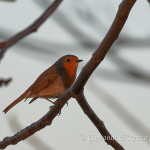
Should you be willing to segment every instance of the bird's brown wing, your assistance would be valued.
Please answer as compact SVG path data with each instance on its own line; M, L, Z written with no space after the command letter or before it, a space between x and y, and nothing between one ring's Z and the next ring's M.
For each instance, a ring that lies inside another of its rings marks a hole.
M37 97L36 94L41 90L42 90L51 84L57 79L58 75L56 72L55 68L53 67L51 67L49 68L41 74L31 86L18 98L14 101L8 106L5 108L3 112L6 113L14 106L24 99L25 97L26 99L33 96L31 95L36 95L34 96L33 97L33 98Z
M44 89L45 89L51 84L58 78L58 74L57 74L55 69L52 67L48 69L41 74L33 84L33 87L31 93L29 97L31 96L32 98L32 95L39 96L35 94L38 94L38 92Z

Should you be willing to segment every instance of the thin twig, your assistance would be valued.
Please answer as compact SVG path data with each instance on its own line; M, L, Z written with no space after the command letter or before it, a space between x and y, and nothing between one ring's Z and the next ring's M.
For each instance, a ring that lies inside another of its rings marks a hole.
M97 67L103 60L107 53L110 49L113 44L118 37L127 19L131 9L135 3L137 1L135 0L123 0L119 6L119 9L116 16L114 21L111 26L111 27L102 41L97 49L93 54L91 58L82 70L82 71L80 74L80 75L76 81L76 83L73 89L74 90L73 93L78 93L85 85L89 78L93 72ZM86 73L86 77L85 75Z
M8 40L0 43L0 50L1 48L0 54L0 58L1 60L3 56L7 49L18 41L31 33L32 33L38 30L38 29L43 22L44 24L44 20L45 22L46 20L56 9L62 1L63 0L55 0L47 9L34 23L22 31L12 37Z
M8 79L0 79L0 86L7 85L13 80L10 78Z
M111 145L114 149L118 150L122 150L124 149L112 136L108 131L105 126L103 122L104 121L101 121L92 109L88 103L82 91L81 93L78 94L80 95L75 95L75 97L77 100L77 101L81 107L84 112L88 117L91 121L96 127L100 133L103 137L107 144Z
M127 19L131 9L136 1L137 0L123 0L119 7L116 17L110 29L102 42L89 61L82 70L79 76L76 81L71 88L70 88L63 94L59 97L55 104L50 111L39 120L22 130L18 133L11 137L8 137L4 138L4 140L0 142L0 148L5 148L9 145L18 143L20 141L25 139L46 126L51 124L53 120L68 100L76 95L80 94L87 81L93 72L104 58L106 54L114 42L118 37L119 34ZM114 143L116 144L109 143L108 143L107 139L106 142L116 149L116 150L120 149L121 150L125 149L117 142ZM97 128L97 123L99 122L94 122L98 120L93 120L93 122L96 126ZM103 136L103 130L99 130ZM107 136L110 136L109 132ZM81 103L85 103L84 101Z

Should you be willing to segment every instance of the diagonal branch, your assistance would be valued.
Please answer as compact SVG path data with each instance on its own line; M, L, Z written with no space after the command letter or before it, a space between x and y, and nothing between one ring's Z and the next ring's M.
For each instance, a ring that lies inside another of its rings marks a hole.
M118 38L119 34L127 19L131 9L136 1L137 0L123 0L119 7L116 17L110 29L102 42L99 46L98 48L92 56L92 57L82 70L79 76L76 81L71 88L70 88L62 95L58 98L55 104L50 111L39 120L22 130L18 133L11 137L8 137L4 138L4 140L0 142L0 148L5 148L9 145L13 144L17 144L20 141L25 139L33 134L38 131L51 124L53 120L59 112L64 105L70 98L80 94L83 88L91 75L97 67L102 61L112 45L117 38ZM109 143L106 139L107 144L109 144L117 150L119 146L119 150L123 150L122 146L117 142ZM110 136L109 132L104 132L104 130L100 129L99 130L102 135L105 135L103 134ZM96 126L98 128L98 124L97 120L92 120ZM83 105L87 106L85 99L82 101ZM94 116L94 117L98 119L97 116ZM93 113L94 114L91 115L97 115Z
M71 94L69 90L67 90L64 94L59 97L55 103L55 105L51 108L49 112L42 117L42 118L37 121L33 123L29 126L17 133L13 136L9 137L5 137L0 143L0 149L4 149L9 145L14 145L21 141L22 140L24 140L38 131L49 125L51 125L51 124L53 120L59 113L62 108L71 97Z
M3 56L7 49L11 46L17 42L21 39L33 32L37 31L37 30L44 21L46 21L46 20L56 9L62 1L63 0L55 0L47 9L35 22L25 29L12 37L6 41L0 43L0 50L1 48L0 54L0 58L1 60Z
M83 91L80 91L82 92L77 95L74 95L77 101L84 112L96 127L100 133L103 137L107 144L111 145L114 149L121 150L125 149L112 137L112 136L106 128L103 122L104 121L101 121L92 109L88 103L83 93Z
M45 143L43 138L38 136L39 135L35 135L33 136L28 140L26 141L28 144L29 145L33 148L31 149L40 150L55 150L48 144L50 143ZM17 114L13 114L12 116L12 114L8 117L7 121L9 125L11 131L13 132L17 130L22 128L22 125L19 119Z
M103 60L107 53L110 49L113 44L118 37L127 19L131 9L136 1L137 0L123 0L119 7L119 9L116 16L114 21L111 26L111 27L102 41L97 49L93 54L91 58L82 70L79 77L76 81L76 83L73 89L73 92L78 93L85 85L91 75L97 67Z

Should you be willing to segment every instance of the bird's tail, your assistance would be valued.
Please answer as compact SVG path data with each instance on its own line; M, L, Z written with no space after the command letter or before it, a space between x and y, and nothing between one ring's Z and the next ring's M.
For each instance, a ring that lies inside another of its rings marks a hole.
M29 96L31 92L32 91L28 90L26 91L18 98L14 101L2 111L6 114L10 109L21 101L25 98L29 98L27 97Z

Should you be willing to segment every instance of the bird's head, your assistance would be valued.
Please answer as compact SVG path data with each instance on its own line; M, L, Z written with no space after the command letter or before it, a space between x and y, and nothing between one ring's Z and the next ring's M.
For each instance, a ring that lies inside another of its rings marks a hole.
M76 75L76 72L78 65L79 62L84 61L80 59L76 56L74 55L66 55L62 57L56 62L59 66L62 66L66 71L70 78L71 77L72 77Z

